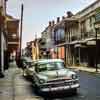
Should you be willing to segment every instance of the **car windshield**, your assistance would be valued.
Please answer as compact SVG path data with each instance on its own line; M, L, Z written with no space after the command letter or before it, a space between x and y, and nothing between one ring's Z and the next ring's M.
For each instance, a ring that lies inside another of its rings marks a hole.
M36 67L38 68L38 72L47 71L59 70L64 68L64 63L62 62L51 62L47 63L40 64Z
M28 64L30 68L35 66L35 63L33 62L28 62Z

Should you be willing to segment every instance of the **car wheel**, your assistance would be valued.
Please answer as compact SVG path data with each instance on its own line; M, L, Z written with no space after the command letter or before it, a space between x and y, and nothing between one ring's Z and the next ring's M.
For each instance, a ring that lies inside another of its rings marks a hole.
M38 86L34 83L34 91L36 94L40 94L40 90Z
M34 81L33 85L35 93L38 93L38 88L36 84L35 83Z

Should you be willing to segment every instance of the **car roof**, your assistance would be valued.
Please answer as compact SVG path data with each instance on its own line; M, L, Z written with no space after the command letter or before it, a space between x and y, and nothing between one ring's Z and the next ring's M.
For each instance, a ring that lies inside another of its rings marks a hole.
M23 57L23 61L24 60L28 62L33 62L33 60L29 57Z
M35 62L39 63L43 63L56 62L65 62L61 59L39 59Z

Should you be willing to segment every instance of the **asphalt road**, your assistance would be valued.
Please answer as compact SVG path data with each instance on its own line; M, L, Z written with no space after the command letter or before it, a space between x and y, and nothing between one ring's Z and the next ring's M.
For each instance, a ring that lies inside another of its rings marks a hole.
M34 88L32 86L31 82L22 76L22 71L18 69L12 69L14 70L10 70L9 73L12 73L9 79L6 80L8 80L8 84L6 81L4 83L2 79L1 82L2 80L2 84L0 83L1 84L0 89L1 93L0 91L0 98L1 98L0 100L7 100L5 99L8 94L8 100L100 100L100 74L96 74L85 72L77 72L79 76L80 80L80 87L78 91L78 94L76 95L67 95L67 93L61 93L57 95L52 98L48 97L48 96L47 94L45 98L41 96L40 96L34 92ZM3 89L7 89L5 91L7 92L2 92L5 90ZM5 88L2 86L6 86ZM5 94L2 93L7 93Z
M79 76L80 80L80 88L78 90L78 94L76 95L70 95L66 93L60 93L60 96L59 94L57 95L52 98L48 97L48 96L47 94L45 99L48 100L100 100L100 74L96 74L85 72L77 72ZM36 98L37 100L41 100L45 98L44 97L38 96L38 95L34 93L34 88L32 86L31 82L22 76L22 74L16 74L15 82L14 86L15 84L15 97L19 99L15 99L17 100L21 100L20 99L21 96L26 98L25 100L31 100L32 98ZM32 99L34 100L36 100L34 99ZM27 98L26 97L27 95Z

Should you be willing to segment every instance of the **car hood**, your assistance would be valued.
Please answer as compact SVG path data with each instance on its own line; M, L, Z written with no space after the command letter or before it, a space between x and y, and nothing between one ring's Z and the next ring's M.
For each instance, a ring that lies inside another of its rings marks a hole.
M42 78L46 77L44 78L48 80L50 79L61 78L65 78L66 76L66 79L71 79L71 75L74 74L75 74L75 73L67 69L63 69L59 70L51 71L40 72L39 74L40 78L44 77Z

